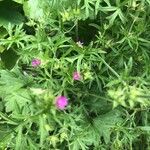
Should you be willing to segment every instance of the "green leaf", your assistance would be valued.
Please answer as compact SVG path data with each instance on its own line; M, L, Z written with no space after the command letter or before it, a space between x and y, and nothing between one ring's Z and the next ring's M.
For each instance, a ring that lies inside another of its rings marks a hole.
M97 129L102 137L104 138L106 144L107 143L110 141L111 130L110 129L114 127L117 123L121 123L122 122L121 113L117 110L113 110L103 115L101 115L94 119L94 125Z
M21 147L22 143L22 126L19 126L17 130L18 130L18 135L17 133L16 141L15 150L20 150L22 146Z
M0 80L0 95L3 96L3 93L10 93L19 89L25 85L25 83L21 78L20 76L22 75L20 73L5 71L7 70L1 70L0 73L0 77L1 75Z
M0 131L0 136L1 134L0 139L0 147L1 149L5 149L7 146L9 142L10 144L13 136L13 133L11 129L9 132L7 128L3 130L2 127L3 126L0 126L1 130Z
M3 49L3 51L0 56L1 56L1 59L4 65L7 69L12 69L15 65L18 59L18 55L11 49L7 50Z
M38 148L37 144L33 141L32 140L28 135L27 140L31 149L33 150L37 150Z
M2 53L5 49L6 48L0 45L0 53Z
M4 38L7 34L7 30L5 28L1 27L0 28L0 38Z
M1 112L0 113L1 120L2 119L6 121L7 121L7 126L9 124L15 126L13 125L18 125L18 123L13 119L9 116Z
M29 0L25 2L23 6L24 11L26 16L32 19L40 21L38 20L41 20L44 16L44 12L42 7L41 6L41 1L37 0Z
M18 3L23 4L25 0L13 0L13 1Z
M47 135L47 132L44 125L46 124L45 117L44 115L40 116L39 117L39 127L40 141L40 145L42 146Z
M110 6L108 7L102 7L101 10L102 11L106 12L105 11L107 12L112 11L116 11L117 9L118 8L114 6Z
M31 102L31 98L27 90L21 89L20 90L10 93L6 96L4 98L6 108L6 112L12 112L10 111L17 112L19 113L21 110L23 106L28 105L26 104Z
M1 27L0 28L0 39L5 37L7 34L7 30L5 28ZM0 53L2 53L5 49L5 47L1 45L0 46Z
M112 25L116 18L117 18L119 10L116 10L113 14L107 17L107 18L109 21L110 25Z
M0 81L0 96L1 96L3 101L5 102L6 112L14 111L17 112L21 110L23 106L27 105L26 104L31 102L31 98L27 89L24 89L23 87L26 83L25 79L23 78L21 73L18 72L16 73L3 70L1 70L0 73L1 76Z
M17 5L13 2L8 0L4 0L6 1L1 1L0 4L0 26L7 26L9 23L17 25L15 24L21 24L24 20L24 19L23 15L19 12L17 7L19 6Z
M150 126L139 126L136 128L138 128L144 131L148 131L149 133L150 129Z

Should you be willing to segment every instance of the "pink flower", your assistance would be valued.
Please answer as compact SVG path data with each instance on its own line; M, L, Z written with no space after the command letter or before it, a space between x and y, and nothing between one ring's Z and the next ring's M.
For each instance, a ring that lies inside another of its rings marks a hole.
M81 76L79 72L74 72L73 75L73 79L76 80L80 80L81 78Z
M32 63L32 67L36 67L40 65L41 64L41 60L37 59L33 59L31 65Z
M64 96L58 96L56 99L56 107L61 110L64 110L65 108L68 104L68 99Z

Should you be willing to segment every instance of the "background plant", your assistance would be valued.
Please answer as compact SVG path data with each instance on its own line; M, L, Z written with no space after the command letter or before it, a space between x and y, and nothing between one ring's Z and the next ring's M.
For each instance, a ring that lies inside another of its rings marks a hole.
M46 0L42 1L38 0L2 0L0 3L0 90L0 145L1 149L36 149L87 150L105 150L109 149L116 150L125 149L130 150L137 149L144 150L149 149L149 115L150 98L149 95L149 49L150 45L149 36L149 32L150 0L118 0L114 1L106 0L79 0L75 1L65 0ZM56 100L61 95L68 99L68 106L63 110L59 110ZM74 78L75 73L80 77Z

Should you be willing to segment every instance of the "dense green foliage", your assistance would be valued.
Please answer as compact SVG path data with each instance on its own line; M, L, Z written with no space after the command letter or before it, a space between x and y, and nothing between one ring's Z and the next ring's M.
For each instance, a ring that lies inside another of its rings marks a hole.
M150 0L47 0L0 0L0 149L23 150L109 150L150 150L150 145L150 64ZM66 109L60 110L56 108L55 102L57 95L64 95L68 98L69 103ZM32 62L33 58L41 60L41 64L37 67L33 67ZM81 80L73 80L73 74L76 70L81 76Z

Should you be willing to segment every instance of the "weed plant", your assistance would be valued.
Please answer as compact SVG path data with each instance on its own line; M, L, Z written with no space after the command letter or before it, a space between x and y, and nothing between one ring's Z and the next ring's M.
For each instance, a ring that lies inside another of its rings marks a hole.
M0 3L0 149L3 150L104 150L150 150L150 55L150 0L47 0L1 0Z

